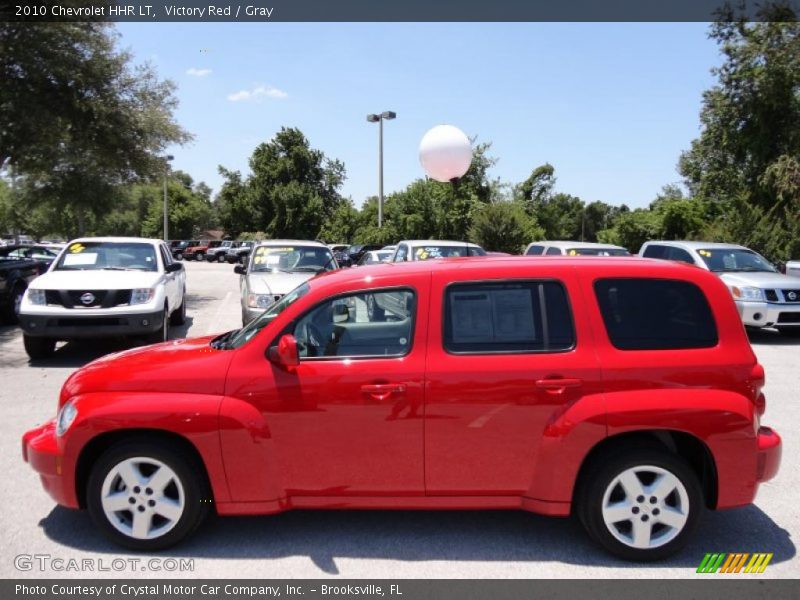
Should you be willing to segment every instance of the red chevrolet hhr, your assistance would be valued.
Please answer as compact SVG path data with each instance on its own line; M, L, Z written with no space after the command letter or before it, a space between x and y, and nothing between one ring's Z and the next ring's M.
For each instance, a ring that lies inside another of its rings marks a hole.
M115 541L138 550L155 550L175 543L192 533L211 509L222 515L267 514L295 508L402 509L521 509L554 516L577 515L592 538L613 553L629 559L652 560L674 553L687 541L704 508L725 509L752 503L759 484L776 475L782 449L778 434L759 423L765 409L764 372L754 356L729 291L714 274L682 264L628 258L500 257L378 265L319 276L301 285L244 328L220 336L169 342L106 356L76 371L62 387L57 418L23 435L23 456L40 475L45 489L62 506L88 509L98 527Z

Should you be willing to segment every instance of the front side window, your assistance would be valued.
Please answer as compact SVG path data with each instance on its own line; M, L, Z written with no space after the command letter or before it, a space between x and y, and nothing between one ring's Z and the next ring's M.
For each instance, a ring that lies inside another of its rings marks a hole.
M293 333L297 341L300 357L305 359L328 358L398 357L410 352L415 314L415 294L410 290L400 290L374 291L351 294L324 301L301 318L295 326Z
M542 255L543 251L544 251L544 247L540 245L532 245L534 246L530 246L526 252L526 255Z
M596 296L610 341L617 349L625 350L686 349L712 347L716 345L718 340L717 331L712 311L702 291L693 283L677 280L633 278L629 279L600 279L594 285Z
M707 249L699 249L697 252L710 270L716 272L777 272L775 268L765 259L751 250L742 248L711 248Z
M667 253L667 258L670 260L687 263L688 264L694 265L694 261L691 255L685 250L681 248L675 247L670 247Z
M545 254L548 255L562 255L561 249L557 247L551 247L549 248L548 248Z
M561 283L553 281L511 281L509 282L455 284L448 287L445 294L444 313L444 345L446 350L456 353L520 353L564 351L574 347L575 337L571 312L565 289Z
M572 256L631 256L627 250L623 249L608 248L588 247L579 247L575 248L572 248L567 251L567 255Z
M396 257L395 257L394 261L397 262L405 261L406 260L407 252L407 246L405 245L400 245L397 251Z
M255 249L252 264L252 272L277 272L292 273L306 272L314 273L336 269L336 264L330 251L327 247L292 245L286 246L260 246Z
M61 255L56 264L54 270L130 270L153 271L158 271L155 248L152 244L135 242L104 242L86 241L71 243Z
M472 247L465 244L456 246L448 246L432 244L432 245L415 246L412 251L412 260L418 261L442 258L476 256L486 255L482 248Z

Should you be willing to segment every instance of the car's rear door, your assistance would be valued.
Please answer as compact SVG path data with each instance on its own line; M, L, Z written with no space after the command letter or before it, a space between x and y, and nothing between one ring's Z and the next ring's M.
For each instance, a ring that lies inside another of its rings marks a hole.
M542 266L533 265L525 271L495 263L479 277L466 270L434 272L432 281L426 386L425 438L425 481L427 495L528 495L538 475L534 467L543 432L570 406L588 397L601 402L601 382L590 330L573 272L551 264ZM598 423L598 435L604 435L604 424Z

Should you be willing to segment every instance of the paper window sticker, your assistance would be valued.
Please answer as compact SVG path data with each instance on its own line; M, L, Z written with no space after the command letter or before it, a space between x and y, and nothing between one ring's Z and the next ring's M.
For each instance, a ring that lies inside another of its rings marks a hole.
M64 257L63 266L78 266L93 265L97 263L98 253L77 253L75 254L66 254Z

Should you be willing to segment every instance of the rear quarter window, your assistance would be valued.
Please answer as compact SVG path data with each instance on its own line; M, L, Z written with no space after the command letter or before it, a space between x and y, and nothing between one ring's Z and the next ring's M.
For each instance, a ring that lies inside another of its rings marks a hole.
M662 279L632 278L628 279L602 279L595 282L594 287L597 300L610 341L617 348L623 350L656 350L705 348L715 346L718 342L717 330L712 311L702 290L694 284L686 281Z

